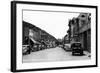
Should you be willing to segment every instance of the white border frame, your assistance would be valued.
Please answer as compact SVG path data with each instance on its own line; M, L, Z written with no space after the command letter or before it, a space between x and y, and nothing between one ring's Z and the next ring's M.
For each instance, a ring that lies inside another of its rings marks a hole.
M84 8L78 7L71 7L70 5L70 8L66 6L67 7L53 6L37 5L20 4L19 4L17 4L16 7L16 11L17 15L16 20L17 32L16 30L17 34L16 32L17 37L17 41L15 42L17 42L16 49L16 60L17 60L16 64L17 68L15 69L19 70L30 69L47 68L60 67L67 67L80 66L95 65L96 65L96 46L95 42L96 44L96 38L95 40L96 36L95 37L96 33L96 27L95 29L96 25L96 8L88 8L88 7L86 8L82 7ZM74 12L80 11L79 12L91 13L91 36L92 34L91 39L92 37L91 42L91 46L92 44L91 51L91 60L78 61L74 61L60 62L55 62L39 63L31 63L31 64L29 63L25 64L27 63L22 64L22 48L21 50L22 46L22 9L27 9L25 8L30 9L41 10L39 9L48 10L48 9L51 10L49 9L53 10L53 8L55 12L55 10L62 11L67 11L65 10L69 11Z

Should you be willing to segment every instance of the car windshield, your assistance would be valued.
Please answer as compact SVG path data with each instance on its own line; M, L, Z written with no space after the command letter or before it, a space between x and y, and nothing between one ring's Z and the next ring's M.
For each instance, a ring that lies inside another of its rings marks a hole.
M73 43L72 46L81 46L81 43Z

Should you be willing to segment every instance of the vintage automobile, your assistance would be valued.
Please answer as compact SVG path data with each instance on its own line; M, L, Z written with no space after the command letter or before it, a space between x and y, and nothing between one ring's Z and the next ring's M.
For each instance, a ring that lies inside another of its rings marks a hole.
M73 55L80 56L85 55L83 53L83 49L81 43L79 42L75 42L71 44L72 54Z
M23 55L30 54L30 50L31 52L29 45L23 45L22 47L22 51Z
M58 47L63 48L63 44L59 44Z
M40 50L46 49L47 47L47 46L46 42L41 42L41 45Z
M72 51L71 46L71 44L69 43L65 44L63 44L63 49L66 51Z
M40 44L36 43L35 42L32 48L31 47L33 53L34 52L40 50L39 46L40 48Z

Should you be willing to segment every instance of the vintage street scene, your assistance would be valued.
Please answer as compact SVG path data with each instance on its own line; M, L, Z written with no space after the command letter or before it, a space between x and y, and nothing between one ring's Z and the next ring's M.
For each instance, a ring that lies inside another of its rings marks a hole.
M57 12L53 12L31 11L23 11L23 18L22 25L23 23L22 31L23 29L22 40L22 59L23 63L38 62L44 62L61 61L68 61L83 60L87 60L91 59L91 13L75 13L70 12L66 13L60 12L62 13Z

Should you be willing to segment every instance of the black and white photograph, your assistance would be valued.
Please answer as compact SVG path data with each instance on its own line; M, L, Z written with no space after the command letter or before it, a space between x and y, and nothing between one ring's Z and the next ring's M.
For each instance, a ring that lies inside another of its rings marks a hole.
M23 10L23 22L22 20L23 28L23 43L22 48L23 58L23 63L35 62L39 62L56 61L61 61L78 60L86 60L91 59L91 13L87 13L71 12L55 11L37 10L38 11L32 10Z
M27 71L46 70L60 69L75 68L92 67L96 67L97 65L97 20L97 6L80 5L62 4L51 3L31 2L27 2L13 1L12 4L12 29L12 50L12 71Z

